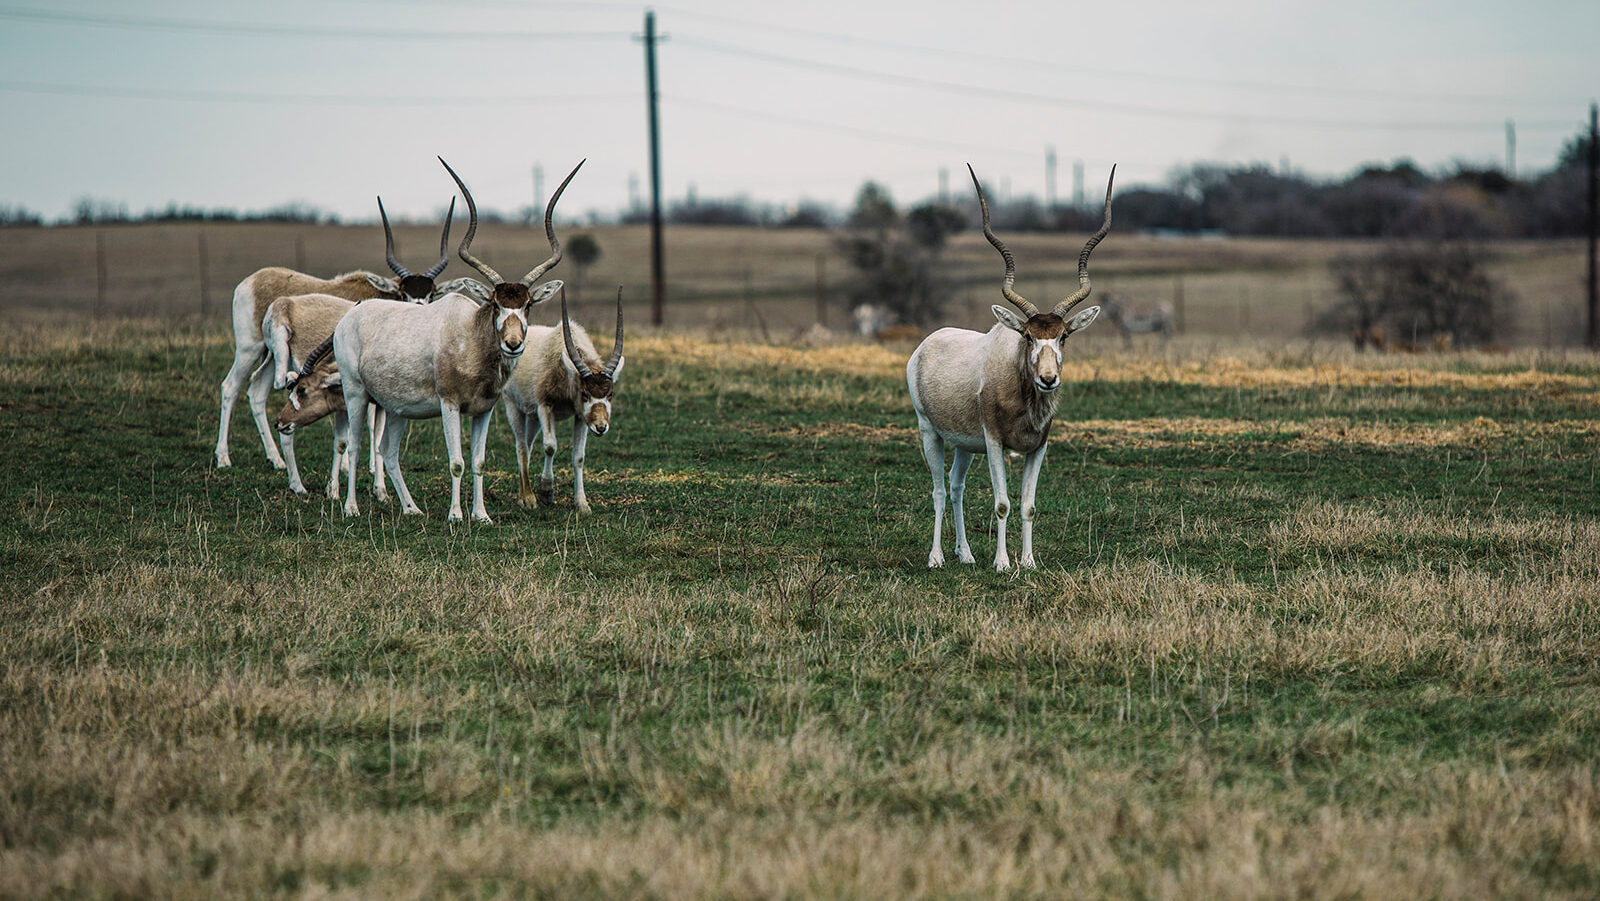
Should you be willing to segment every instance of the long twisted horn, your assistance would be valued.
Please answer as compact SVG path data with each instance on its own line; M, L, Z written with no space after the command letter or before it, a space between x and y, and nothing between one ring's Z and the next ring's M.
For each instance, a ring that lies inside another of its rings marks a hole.
M380 196L377 197L380 210L380 215L385 233L386 248L385 253L387 263L394 273L402 278L408 277L413 274L399 262L394 253L394 239Z
M1091 253L1096 246L1107 234L1111 226L1112 206L1112 186L1114 182L1115 168L1114 163L1109 177L1106 195L1103 225L1098 232L1088 239L1080 253L1078 269L1078 277L1080 288L1075 293L1059 302L1054 309L1054 313L1059 316L1064 316L1067 311L1090 295L1092 288L1088 274L1087 265Z
M604 367L604 374L608 377L612 377L623 355L623 330L622 287L619 286L617 297L617 325L613 350Z
M990 225L990 215L985 196L973 169L969 162L968 168L979 198L983 222L983 230L986 238L1001 254L1004 259L1006 270L1002 286L1003 296L1022 312L1030 317L1038 312L1037 307L1014 291L1015 269L1014 257L1003 243L993 232Z
M458 250L458 254L462 260L474 268L494 285L502 284L505 280L490 267L469 253L469 248L477 229L477 218L475 204L470 192L456 173L442 158L438 157L457 184L464 196L468 205L470 217L469 227Z
M331 334L325 341L320 344L307 355L300 370L289 379L290 383L296 382L308 376L320 361L328 355L333 349L333 337Z
M592 374L582 357L578 352L572 337L571 328L564 288L561 291L563 337L568 356L575 366L580 378L586 378Z
M531 289L535 281L562 259L562 251L553 227L553 210L567 185L587 159L581 161L561 183L548 202L544 220L545 229L552 253L548 259L528 272L520 281Z
M449 235L451 228L455 203L455 198L452 196L441 240L440 256L437 262L422 274L426 277L431 279L437 277L448 265L448 247Z

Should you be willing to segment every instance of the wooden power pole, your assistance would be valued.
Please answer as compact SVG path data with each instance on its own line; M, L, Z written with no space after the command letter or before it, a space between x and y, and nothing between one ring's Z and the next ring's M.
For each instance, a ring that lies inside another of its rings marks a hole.
M1600 252L1600 104L1591 103L1589 140L1587 149L1588 203L1587 310L1588 314L1587 343L1590 349L1600 349L1600 294L1597 290L1597 256Z
M657 39L653 10L646 10L643 40L645 46L651 187L651 212L652 324L659 327L664 322L664 258L662 228L658 100L656 57L655 50Z

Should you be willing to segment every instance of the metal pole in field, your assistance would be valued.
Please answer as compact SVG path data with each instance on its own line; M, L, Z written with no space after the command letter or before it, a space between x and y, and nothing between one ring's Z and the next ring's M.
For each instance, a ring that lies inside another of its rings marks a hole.
M1600 104L1591 103L1589 140L1587 157L1588 165L1588 255L1587 282L1587 309L1588 313L1587 342L1589 349L1600 349L1600 303L1600 293L1597 289L1597 256L1600 252Z
M653 10L646 10L643 39L646 56L647 95L651 183L651 219L652 325L661 326L664 320L664 258L662 230L658 98L656 60L655 50L657 39Z
M816 320L818 325L826 328L826 254L818 253L815 258L816 290Z
M97 305L95 311L97 317L103 315L105 311L108 275L106 244L104 231L96 231L97 288Z
M1506 157L1505 174L1508 179L1515 181L1516 177L1516 138L1514 120L1508 119L1505 126L1506 136Z
M202 230L198 235L197 247L200 289L200 314L203 319L208 317L210 312L209 291L208 251L206 235Z

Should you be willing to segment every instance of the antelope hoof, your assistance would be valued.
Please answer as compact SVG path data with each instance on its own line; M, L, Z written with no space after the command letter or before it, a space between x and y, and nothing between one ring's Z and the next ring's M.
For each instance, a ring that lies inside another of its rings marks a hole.
M534 495L530 494L520 495L518 499L518 506L525 510L537 509L538 505Z
M975 563L975 558L969 548L960 548L958 551L958 561L964 564L971 564Z
M1019 564L1022 568L1029 569L1036 569L1037 567L1034 558L1031 554L1020 557Z
M1008 572L1011 568L1011 564L1008 557L1001 556L997 556L995 560L995 570L998 572Z
M538 503L548 506L554 504L553 493L553 486L549 487L542 486L537 490L536 497Z
M360 513L358 505L353 502L347 502L344 507L344 512L346 516L358 516Z
M943 568L945 561L943 554L939 552L934 552L929 555L927 566L931 569Z
M302 483L298 485L291 485L290 488L291 492L297 496L303 497L308 495L309 493Z
M591 513L591 506L586 502L581 502L577 505L577 509L580 514L587 514Z
M413 505L402 508L402 514L408 516L425 516L424 512L417 506ZM461 515L457 512L453 518L459 520Z
M218 469L222 469L231 468L231 461L228 454L217 454L216 461L216 465Z
M491 517L485 513L474 513L473 518L473 522L485 525L492 525L493 521Z

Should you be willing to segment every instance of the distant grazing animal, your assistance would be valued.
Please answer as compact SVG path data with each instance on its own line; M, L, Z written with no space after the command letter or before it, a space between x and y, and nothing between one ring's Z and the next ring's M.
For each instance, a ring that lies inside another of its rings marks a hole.
M1102 314L1121 333L1125 348L1131 349L1133 345L1132 336L1136 334L1159 334L1164 347L1174 332L1175 315L1173 306L1165 302L1141 305L1125 304L1117 294L1107 294L1100 303Z
M509 282L468 252L478 224L474 199L457 174L445 164L469 205L470 223L457 254L493 285L489 300L482 304L458 292L423 307L391 301L370 301L356 306L336 327L332 339L349 421L360 423L370 402L382 406L389 415L380 443L385 467L405 514L420 514L399 468L399 446L409 420L441 416L452 476L450 521L462 519L461 484L465 470L461 448L461 415L472 416L471 443L473 480L472 519L491 522L484 509L482 471L488 427L495 404L525 349L528 307L549 298L561 285L557 281L533 288L535 280L561 260L561 248L553 227L553 209L582 162L562 182L548 203L544 223L552 255L516 282ZM355 496L354 460L359 457L360 429L350 429L351 473L344 506L347 516L360 513Z
M898 316L884 304L867 303L858 305L852 309L852 317L857 331L861 336L885 343L900 341L914 341L923 337L923 330L913 325L901 322Z
M928 567L943 566L942 525L945 503L944 455L946 443L955 448L949 478L959 561L975 562L966 538L962 504L966 474L974 453L987 454L999 529L994 564L998 572L1011 568L1006 545L1006 526L1009 509L1005 470L1005 451L1026 454L1022 477L1022 567L1033 568L1032 533L1037 482L1045 457L1049 429L1058 403L1064 339L1094 322L1101 308L1092 306L1067 319L1066 314L1092 292L1086 264L1092 251L1110 230L1111 195L1115 166L1108 180L1104 224L1081 249L1078 269L1079 289L1046 313L1013 291L1015 268L1013 256L991 229L989 210L977 177L968 166L981 206L985 238L1000 252L1006 266L1001 293L1023 316L997 304L991 308L999 323L986 333L948 327L932 333L913 353L907 365L907 380L920 431L924 456L933 480L934 528Z
M241 281L234 292L232 311L235 346L232 366L221 384L221 399L218 438L214 454L218 468L230 467L229 428L233 406L248 382L248 400L258 432L271 464L278 469L285 469L286 463L273 440L265 411L271 373L263 366L267 352L260 327L268 306L279 297L317 293L336 296L353 302L376 298L404 299L420 304L455 291L472 290L471 279L463 279L437 286L433 280L444 268L450 223L448 216L441 245L441 260L420 275L410 273L394 259L392 241L385 214L386 256L399 281L362 270L352 271L326 280L278 266L258 270Z
M572 326L563 291L561 327L530 327L527 344L533 353L519 366L505 387L505 409L515 440L519 473L519 503L526 508L553 503L553 460L557 450L556 423L573 418L572 457L575 505L580 513L590 512L584 488L583 471L588 433L601 437L610 429L613 391L625 361L623 354L623 312L619 287L614 347L603 364L588 334L579 326ZM536 495L530 483L530 449L542 432L543 438L543 469Z

